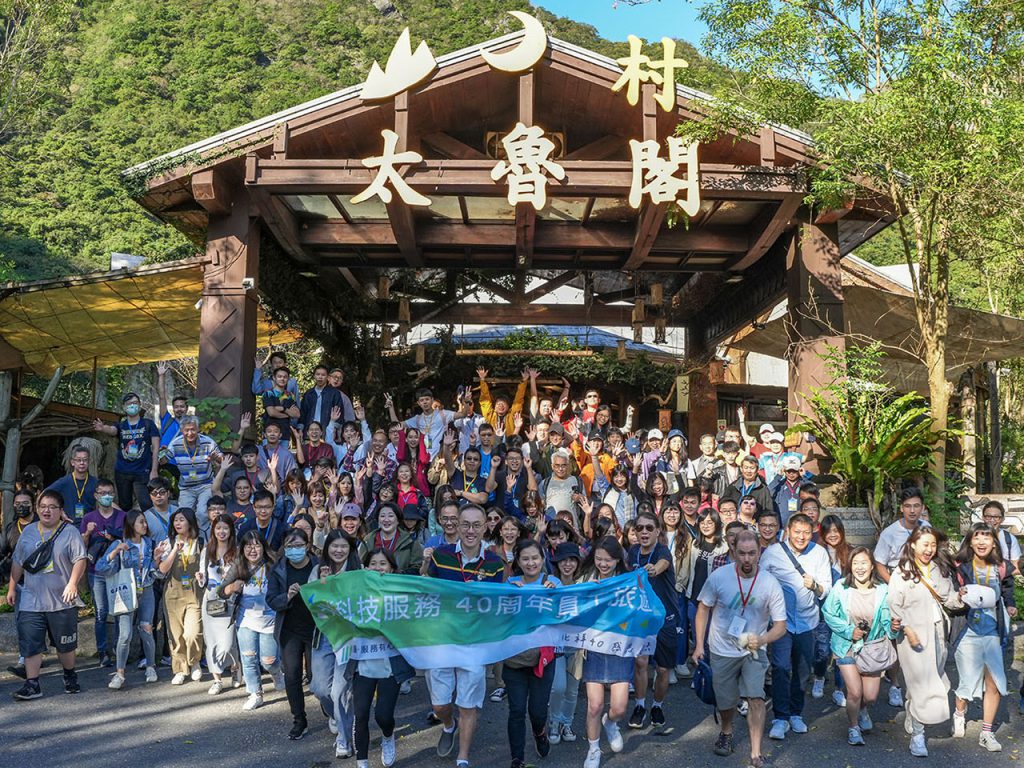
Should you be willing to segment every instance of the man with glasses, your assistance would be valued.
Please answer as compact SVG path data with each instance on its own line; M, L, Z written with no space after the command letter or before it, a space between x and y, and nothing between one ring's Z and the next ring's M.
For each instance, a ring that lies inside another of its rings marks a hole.
M986 503L982 510L982 520L996 530L1002 554L1004 560L1011 562L1020 567L1022 554L1020 545L1016 537L1007 530L1001 528L1005 517L1005 509L1001 502L992 500Z
M148 484L147 488L152 504L145 512L150 538L155 542L160 542L169 537L170 517L179 506L171 500L170 485L168 481L162 477L153 478Z
M75 665L79 605L78 586L87 568L87 554L83 539L76 528L64 522L64 500L59 493L47 490L41 493L37 503L38 522L24 527L12 558L12 569L6 598L9 605L14 606L17 588L19 605L16 622L20 654L24 657L26 682L14 695L15 700L25 701L40 698L42 694L39 678L43 654L48 648L47 636L55 647L62 667L65 693L74 694L80 691ZM48 541L52 547L49 558L34 568L33 555ZM27 560L30 564L31 572L25 566Z
M437 754L441 757L448 757L454 748L456 733L458 737L457 768L469 768L469 753L477 723L478 711L483 705L486 689L485 666L432 669L428 671L431 702L435 714L443 726L437 746ZM431 577L464 582L502 582L505 564L496 554L481 545L486 527L486 512L476 504L468 504L459 511L459 540L453 545L444 545L434 549L429 559L426 575ZM459 711L459 720L455 721L452 703L453 695Z
M423 551L423 563L421 569L421 575L427 575L434 550L443 546L455 546L459 540L459 504L453 500L449 500L442 503L435 513L442 532L429 538Z
M284 524L273 517L275 503L273 494L268 491L256 491L253 497L253 516L243 521L238 527L237 534L240 539L247 531L256 530L266 543L269 550L277 552L283 542L286 529Z
M84 516L94 510L96 506L95 497L97 478L89 473L90 456L89 449L79 445L72 448L69 459L69 473L49 486L46 490L59 493L71 507L66 513L73 522L80 523Z
M551 455L551 476L544 479L541 484L540 491L546 510L551 510L555 513L562 511L569 511L574 513L576 519L579 519L575 497L581 493L581 484L578 478L570 473L570 452L565 449L560 449Z
M771 493L768 487L758 474L758 462L753 456L745 456L740 463L740 476L736 481L727 487L720 499L730 498L736 501L738 505L742 498L749 495L754 497L762 509L774 509L774 504Z
M779 539L780 524L778 518L772 510L762 510L758 513L757 520L757 530L759 546L762 554L771 545L778 543Z
M209 539L210 527L206 511L206 505L213 494L214 476L214 466L223 462L223 455L213 439L200 433L198 417L186 414L180 420L180 434L172 440L169 446L180 474L179 487L179 506L194 509L204 538Z

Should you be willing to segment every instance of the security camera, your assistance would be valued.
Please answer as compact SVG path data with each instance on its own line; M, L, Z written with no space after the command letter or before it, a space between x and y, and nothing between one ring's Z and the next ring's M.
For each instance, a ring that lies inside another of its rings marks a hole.
M242 288L246 290L251 290L255 287L255 283L254 278L250 277L244 277L241 282Z

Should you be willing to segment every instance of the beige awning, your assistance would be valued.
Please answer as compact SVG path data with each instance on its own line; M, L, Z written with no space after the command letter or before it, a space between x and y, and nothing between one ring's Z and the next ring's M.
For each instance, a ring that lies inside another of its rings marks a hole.
M204 259L193 259L128 270L120 270L52 280L8 284L0 289L0 370L26 367L41 375L49 375L61 364L69 371L92 369L94 359L100 368L198 356L200 332L200 310L195 306L202 296ZM284 343L299 338L295 331L277 328L266 316L261 315L258 331L259 344Z
M927 392L926 372L922 361L920 340L912 297L866 286L844 285L844 333L855 343L866 343L871 340L880 341L886 354L884 368L888 383L900 391ZM1024 356L1024 320L1008 316L959 307L951 307L946 355L946 378L951 381L957 380L965 369L987 361L1000 361ZM786 315L769 322L763 330L755 330L728 345L734 348L785 359L790 345Z

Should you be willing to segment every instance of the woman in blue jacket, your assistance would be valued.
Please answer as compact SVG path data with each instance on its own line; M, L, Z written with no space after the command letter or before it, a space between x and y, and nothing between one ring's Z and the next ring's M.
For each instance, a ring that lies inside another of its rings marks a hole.
M834 584L823 606L822 614L831 631L831 648L846 687L846 707L849 724L848 741L850 745L864 745L863 733L872 730L873 724L867 707L876 701L880 689L881 673L862 674L856 664L856 656L868 642L895 640L896 633L892 630L887 585L877 578L874 559L870 550L864 547L856 547L851 552L841 579Z
M286 534L284 541L284 556L271 570L267 593L267 604L275 613L275 638L277 642L287 697L293 720L293 726L288 735L291 740L301 739L308 730L304 702L303 679L303 663L307 652L311 654L315 624L308 607L298 593L302 585L318 577L319 560L310 553L310 538L303 529L293 529Z
M138 626L146 666L145 678L147 683L156 682L157 678L153 624L156 603L153 588L155 578L154 545L149 536L149 528L145 515L136 509L127 512L122 540L109 548L96 565L97 573L110 579L123 569L134 569L136 590L136 611L116 616L118 625L118 640L116 650L116 671L108 685L110 689L116 690L123 687L126 677L126 665L133 634L133 627Z

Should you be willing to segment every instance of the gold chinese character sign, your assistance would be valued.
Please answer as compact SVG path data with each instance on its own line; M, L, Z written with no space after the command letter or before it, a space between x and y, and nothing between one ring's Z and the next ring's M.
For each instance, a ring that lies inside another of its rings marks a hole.
M413 189L401 176L396 166L420 163L423 159L422 155L414 151L395 152L399 137L394 131L387 129L380 131L385 143L382 156L371 157L361 160L362 164L368 168L379 168L378 172L371 184L361 192L351 198L351 203L357 204L377 195L385 204L392 202L392 191L385 184L389 182L402 201L409 205L426 206L431 205L431 200Z
M500 160L491 171L491 178L496 181L508 176L508 202L513 205L523 202L529 202L538 210L544 208L547 200L546 196L547 174L559 180L565 177L564 168L550 159L556 144L543 135L543 129L537 126L528 127L519 121L511 132L501 139L508 160Z
M623 73L610 89L616 92L626 87L627 102L634 107L638 104L641 84L648 82L661 86L660 92L655 96L655 100L666 111L671 111L676 104L675 83L675 69L688 67L688 61L675 57L676 42L669 37L662 38L664 56L661 60L653 61L642 52L643 40L633 35L629 35L630 54L626 57L616 60L624 69Z
M632 175L628 202L634 208L639 208L644 195L649 195L654 204L674 202L690 217L695 216L700 206L698 143L685 144L680 137L669 137L668 142L668 158L661 158L659 143L653 140L643 142L630 140L632 163ZM681 171L686 178L679 177Z

